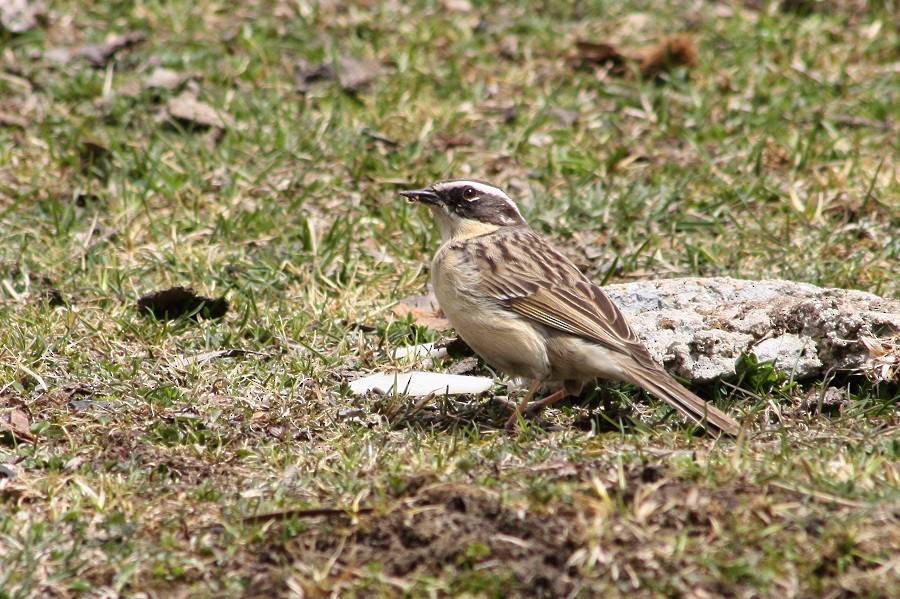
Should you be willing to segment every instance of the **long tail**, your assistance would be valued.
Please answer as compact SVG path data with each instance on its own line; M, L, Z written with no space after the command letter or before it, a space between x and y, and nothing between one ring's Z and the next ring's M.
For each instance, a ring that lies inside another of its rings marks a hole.
M660 367L648 368L636 364L631 368L626 368L633 382L669 405L692 421L704 427L711 432L723 432L730 435L737 435L740 429L740 425L737 421L691 392L679 383Z

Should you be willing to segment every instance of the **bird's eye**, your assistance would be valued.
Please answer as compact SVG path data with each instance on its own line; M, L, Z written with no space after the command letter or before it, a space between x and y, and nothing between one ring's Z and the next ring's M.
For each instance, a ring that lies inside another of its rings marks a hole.
M473 200L477 197L477 193L475 189L471 187L467 187L463 189L462 195L464 199L469 200L469 201Z

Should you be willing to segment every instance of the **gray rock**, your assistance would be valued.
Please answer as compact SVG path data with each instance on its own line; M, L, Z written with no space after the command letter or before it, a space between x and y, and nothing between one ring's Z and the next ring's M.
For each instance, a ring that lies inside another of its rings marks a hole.
M900 302L859 291L821 288L808 284L777 280L751 281L726 278L685 278L610 285L603 289L628 317L634 328L655 358L676 374L695 381L707 381L732 374L741 355L754 354L759 361L772 361L775 367L798 380L813 378L829 369L860 372L872 375L876 371L873 354L860 342L860 338L887 339L900 333Z
M820 372L822 364L815 349L815 342L809 337L802 337L796 334L787 333L783 335L762 340L751 350L759 362L772 362L777 369L791 373L794 378L802 379L814 376Z

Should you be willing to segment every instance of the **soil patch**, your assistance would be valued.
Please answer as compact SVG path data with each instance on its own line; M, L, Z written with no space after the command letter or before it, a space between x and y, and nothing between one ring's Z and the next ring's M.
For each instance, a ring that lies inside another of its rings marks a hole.
M485 491L458 485L441 485L423 488L385 515L365 518L357 531L342 539L340 533L317 537L314 543L298 539L298 545L283 548L296 558L310 558L309 552L330 556L339 553L335 565L344 570L364 571L372 564L379 564L382 574L405 579L469 575L502 583L506 596L553 597L565 596L573 590L575 583L574 570L567 566L568 559L576 547L572 528L576 519L555 514L551 517L502 505L500 497Z
M523 511L519 513L501 504L501 499L477 489L453 485L424 489L404 506L373 522L358 534L356 558L363 562L378 561L392 576L437 576L447 567L487 569L514 578L520 591L531 596L559 596L568 592L574 584L565 565L574 548L569 523L562 518L543 518L538 514Z

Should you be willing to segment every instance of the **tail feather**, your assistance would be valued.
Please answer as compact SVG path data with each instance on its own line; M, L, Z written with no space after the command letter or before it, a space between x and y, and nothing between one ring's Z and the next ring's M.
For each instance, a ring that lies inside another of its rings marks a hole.
M630 370L632 381L694 422L713 432L723 432L730 435L737 435L740 430L740 424L722 411L691 392L679 383L661 368L648 369L640 368L638 372Z

